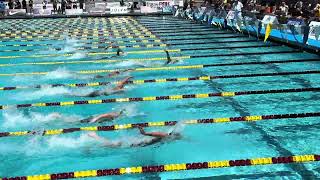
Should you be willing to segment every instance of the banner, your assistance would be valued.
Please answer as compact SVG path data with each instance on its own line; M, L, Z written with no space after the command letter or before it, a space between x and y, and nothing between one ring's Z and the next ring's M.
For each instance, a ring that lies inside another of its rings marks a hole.
M154 13L158 12L158 9L157 8L153 8L146 6L141 6L140 10L142 14L143 13Z
M305 25L305 23L303 19L289 19L287 23L287 25L300 26L301 26Z
M110 7L110 14L124 14L128 13L128 8L126 7Z
M120 7L120 2L107 2L107 6L106 4L107 8L114 7Z
M309 38L319 40L320 32L320 22L315 21L311 21L310 24L309 23L310 29Z
M151 8L155 8L160 10L168 6L172 6L174 5L173 1L146 1L146 6Z
M230 20L235 19L235 11L229 11L226 17L226 19Z
M11 16L18 16L25 15L26 14L26 10L24 9L9 9L8 11L8 15Z
M83 10L81 9L66 9L65 13L66 11L66 15L79 15L83 13Z
M265 15L262 21L260 21L264 24L279 24L279 23L276 16L269 15Z

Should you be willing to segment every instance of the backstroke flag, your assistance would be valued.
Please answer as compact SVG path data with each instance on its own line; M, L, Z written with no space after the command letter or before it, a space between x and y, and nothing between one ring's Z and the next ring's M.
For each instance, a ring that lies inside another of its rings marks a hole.
M266 28L265 37L264 42L266 42L272 30L272 24L269 23Z

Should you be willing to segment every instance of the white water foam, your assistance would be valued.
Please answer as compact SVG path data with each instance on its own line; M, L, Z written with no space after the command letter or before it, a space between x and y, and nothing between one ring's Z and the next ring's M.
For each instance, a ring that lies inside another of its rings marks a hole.
M59 95L70 94L71 92L72 91L65 87L45 87L38 90L31 92L23 92L19 93L15 96L12 98L19 100L23 99L26 100L34 100L49 96L55 96Z

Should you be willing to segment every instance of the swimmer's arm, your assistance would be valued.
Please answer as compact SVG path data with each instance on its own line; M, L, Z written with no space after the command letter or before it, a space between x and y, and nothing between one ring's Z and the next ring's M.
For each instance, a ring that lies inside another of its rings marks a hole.
M90 132L89 131L88 136L93 138L98 141L103 143L103 144L108 142L108 140L99 136L94 132Z
M117 147L121 146L121 145L120 141L119 143L113 143L108 140L105 138L103 138L99 136L94 132L90 132L89 134L88 132L88 136L93 138L98 141L102 143L102 146L107 147Z
M110 119L114 117L110 114L103 114L98 116L97 116L91 119L89 123L94 123L99 121L103 119Z
M139 127L140 132L142 135L155 137L162 138L166 137L169 135L167 133L157 132L148 132L150 133L143 131L145 130L141 127Z

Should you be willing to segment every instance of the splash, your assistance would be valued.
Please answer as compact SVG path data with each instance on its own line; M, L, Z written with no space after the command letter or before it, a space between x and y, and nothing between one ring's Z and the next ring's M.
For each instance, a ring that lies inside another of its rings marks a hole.
M80 137L75 138L69 137L53 136L48 138L46 143L48 144L48 148L50 149L63 148L70 148L74 149L76 148L87 147L97 142L86 134L81 134Z
M73 55L68 57L67 59L81 59L86 57L86 53L84 52L77 52L73 54Z
M178 121L178 123L174 126L170 128L167 132L168 133L181 134L183 131L186 125L184 121Z
M111 110L116 111L118 112L122 110L124 111L124 115L127 117L134 117L145 116L147 115L143 112L139 112L138 106L135 104L126 104L128 105L124 105L116 107Z
M53 71L49 72L45 75L44 79L61 79L74 77L75 75L74 73L66 69L67 68L61 67L63 68L59 68Z
M122 61L118 63L110 65L111 64L109 64L104 67L108 68L112 67L119 68L132 68L145 67L149 65L145 62L139 61L125 60L127 61Z
M56 125L59 124L64 124L67 122L78 122L83 117L76 115L66 115L58 113L55 112L46 114L37 112L32 112L24 113L14 108L11 108L4 111L3 112L3 116L4 122L3 120L2 128L7 129L18 129L20 130L22 128L35 129L40 132L43 125L47 125L53 123Z
M39 99L43 97L49 96L53 96L67 94L71 93L71 91L67 88L63 87L44 87L39 90L31 92L27 92L20 93L16 96L14 96L14 99L21 100L21 99L28 100L32 100Z
M31 119L25 116L22 112L17 110L18 109L13 108L9 108L9 109L3 111L3 123L1 126L5 129L15 128L20 127L29 127L31 124Z

